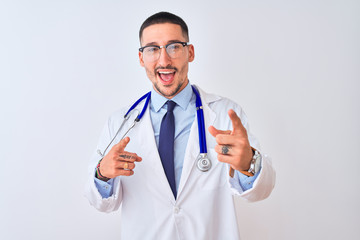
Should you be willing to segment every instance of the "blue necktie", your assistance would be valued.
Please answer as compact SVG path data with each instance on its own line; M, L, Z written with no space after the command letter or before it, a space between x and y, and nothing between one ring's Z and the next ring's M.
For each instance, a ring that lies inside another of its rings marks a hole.
M174 146L175 126L173 110L176 104L175 102L171 101L167 101L167 112L164 116L161 123L159 139L159 153L165 173L170 186L176 200L177 191L176 193L174 162Z

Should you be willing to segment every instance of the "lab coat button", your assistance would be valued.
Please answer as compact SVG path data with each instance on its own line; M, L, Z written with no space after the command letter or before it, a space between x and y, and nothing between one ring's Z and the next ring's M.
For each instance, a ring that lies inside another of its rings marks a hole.
M178 207L174 207L174 213L177 214L179 213L180 209Z

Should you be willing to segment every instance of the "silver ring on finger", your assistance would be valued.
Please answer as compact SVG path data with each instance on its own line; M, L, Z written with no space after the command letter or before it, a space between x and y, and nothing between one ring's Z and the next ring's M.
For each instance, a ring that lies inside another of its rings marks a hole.
M231 147L227 145L223 145L222 148L222 154L227 155L229 151L229 150Z

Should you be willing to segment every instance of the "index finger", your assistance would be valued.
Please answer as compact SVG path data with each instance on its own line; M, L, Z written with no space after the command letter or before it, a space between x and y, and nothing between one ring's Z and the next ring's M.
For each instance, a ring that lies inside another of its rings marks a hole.
M233 133L237 133L246 134L246 130L242 124L241 120L237 115L233 109L230 109L228 112L228 114L231 120L233 128Z
M118 152L122 152L126 149L125 148L129 142L130 140L130 138L129 137L125 137L125 138L120 140L120 142L114 145L112 149L113 149Z

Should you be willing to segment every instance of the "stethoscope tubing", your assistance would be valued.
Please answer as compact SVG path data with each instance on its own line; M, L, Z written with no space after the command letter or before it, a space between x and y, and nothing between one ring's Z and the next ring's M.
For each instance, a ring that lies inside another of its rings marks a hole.
M142 110L135 119L133 123L130 127L124 134L121 139L122 140L131 129L134 128L135 124L140 121L146 110L150 99L151 93L151 91L145 94L140 98L132 105L124 116L124 118L118 130L110 142L105 149L103 153L101 153L101 152L98 148L97 153L103 157L104 157L106 152L112 143L120 132L124 125L126 123L130 116L129 117L130 112L132 112L141 101L146 98L146 100L144 106Z
M140 114L136 117L135 121L139 122L142 117L144 114L147 108L151 95L151 91L145 94L134 103L127 112L124 116L124 117L126 120L128 116L131 111L136 108L137 105L145 98L146 98L146 101L142 110Z
M120 132L126 122L129 118L129 114L136 108L138 104L146 98L146 100L144 106L142 110L135 119L132 125L125 133L121 139L123 139L130 130L135 126L136 122L139 122L143 116L148 106L151 96L151 91L150 91L137 100L129 109L124 116L124 117L123 121L115 135L105 149L103 153L98 149L97 152L103 157L104 157L107 150L112 143ZM202 103L199 92L198 91L193 85L192 87L194 94L195 92L196 98L196 107L197 113L198 129L199 137L200 153L204 156L206 156L207 152L206 141L205 126L203 108Z
M206 140L205 127L204 123L204 119L203 108L200 96L197 90L193 85L192 88L196 96L196 105L197 115L198 127L199 137L200 153L207 153Z

